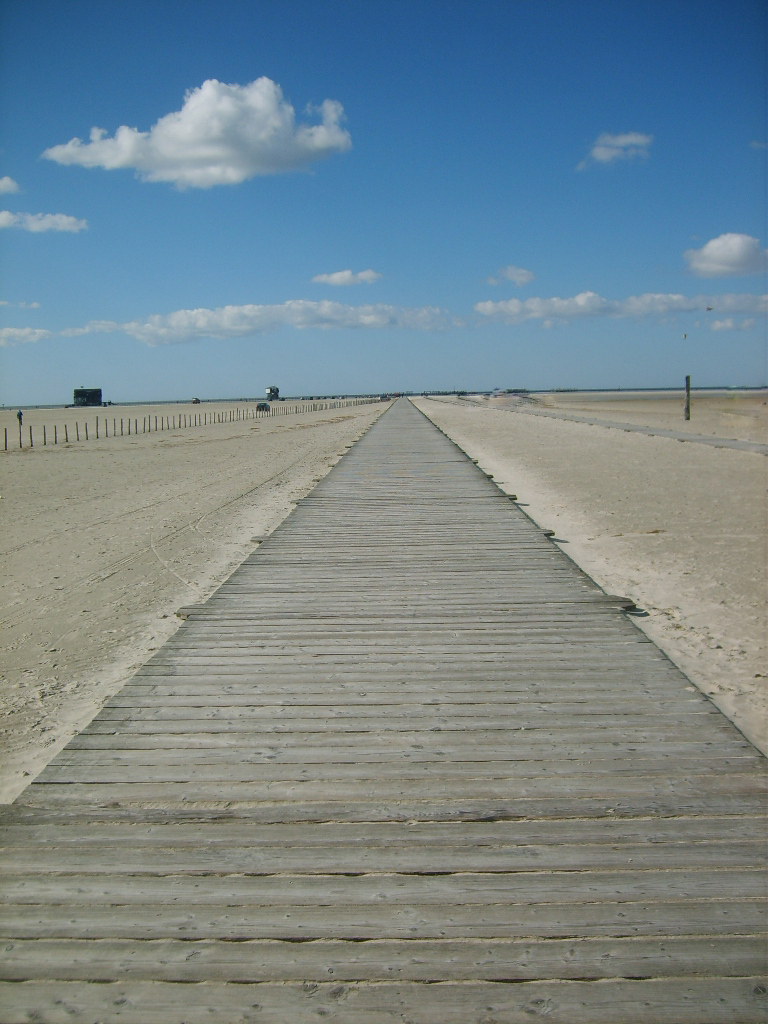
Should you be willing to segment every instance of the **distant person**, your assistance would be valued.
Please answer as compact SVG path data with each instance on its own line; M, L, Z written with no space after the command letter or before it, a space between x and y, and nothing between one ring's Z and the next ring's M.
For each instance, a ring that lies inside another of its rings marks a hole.
M22 426L23 420L23 413L21 409L19 409L17 413L17 417L19 424L20 428Z

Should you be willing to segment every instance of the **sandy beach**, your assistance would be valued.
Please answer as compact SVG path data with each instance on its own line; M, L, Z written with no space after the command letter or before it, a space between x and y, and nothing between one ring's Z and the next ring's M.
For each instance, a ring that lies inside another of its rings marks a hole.
M74 410L31 410L23 426L33 425L35 449L12 447L0 458L3 577L2 598L0 800L10 801L179 626L177 610L207 598L386 407L381 404L228 422L233 405L205 405L206 427L188 426L201 407L114 407L107 410L110 436L95 440L95 410L88 411L89 441L61 443L65 421L71 437L76 417L83 436L85 417ZM530 410L683 429L756 441L765 441L765 394L696 399L691 427L682 422L681 397L568 395L413 400L506 490L517 494L523 508L541 527L554 529L563 549L608 592L630 597L649 615L636 621L757 746L768 752L766 681L766 546L768 462L764 456L534 414ZM142 433L143 417L176 416L175 429ZM3 410L1 424L19 442L14 410ZM51 445L50 431L57 422L58 445ZM47 424L47 445L42 447L42 424Z
M768 700L766 696L768 560L768 460L763 454L722 448L535 414L539 410L765 443L768 438L768 409L765 391L694 396L691 423L683 422L682 395L555 394L516 398L416 399L416 404L490 474L504 491L517 494L523 508L541 527L554 530L563 550L608 592L632 598L648 615L634 620L755 745L768 754Z
M0 509L4 573L0 590L2 637L0 649L0 801L11 801L181 623L176 611L207 598L387 407L381 403L255 419L228 419L236 404L113 407L99 410L32 409L24 415L24 450L19 450L15 410L3 410L0 424L16 442L0 455ZM149 417L170 417L170 430L142 433L142 424ZM189 426L200 413L210 421L204 427ZM33 427L34 449L28 447L28 425ZM95 416L100 415L99 441L95 439ZM76 420L83 440L74 442ZM65 423L71 442L63 443ZM135 421L127 435L127 419ZM58 444L52 443L55 424Z

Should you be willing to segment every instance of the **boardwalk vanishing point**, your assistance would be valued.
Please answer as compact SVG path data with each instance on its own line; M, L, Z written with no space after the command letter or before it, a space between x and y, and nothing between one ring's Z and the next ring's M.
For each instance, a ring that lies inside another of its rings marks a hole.
M0 1021L93 1024L316 1024L322 1020L347 1024L509 1024L540 1019L571 1024L756 1024L767 1021L765 759L590 579L448 439L404 398L390 408L268 539L206 603L193 608L178 631L0 817Z

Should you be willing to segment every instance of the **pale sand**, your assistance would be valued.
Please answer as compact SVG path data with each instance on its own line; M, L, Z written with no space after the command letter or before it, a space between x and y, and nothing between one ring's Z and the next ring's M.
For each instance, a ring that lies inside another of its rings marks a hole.
M97 410L32 410L24 414L25 446L31 422L36 447L19 451L15 410L4 410L0 422L17 444L0 453L0 546L4 570L0 590L0 714L0 801L11 801L74 734L83 728L103 704L181 624L174 612L208 597L387 407L380 404L128 436L104 438L104 417L126 421L150 416L227 412L235 403L218 406L119 407ZM73 437L76 418L82 431L87 417L90 441L61 444L65 421ZM59 426L59 445L51 445L53 423ZM100 440L94 441L96 415L100 416ZM42 425L46 423L49 444L42 447Z
M768 442L768 405L765 391L725 391L717 393L691 393L691 420L684 421L684 392L671 392L622 394L600 393L557 393L531 396L531 406L599 419L617 421L676 430L681 432L763 443ZM491 403L504 400L491 399Z
M565 541L561 548L608 592L632 598L649 616L633 619L762 752L768 753L768 700L766 694L768 619L765 600L768 593L768 460L766 456L559 419L526 414L524 403L507 398L470 399L414 399L416 404L490 474L505 491L517 494L525 512ZM705 433L719 433L727 422L732 428L722 435L766 443L764 394L713 398L708 409L706 400L695 396L691 424L683 422L681 397L623 400L619 396L538 396L539 407L579 413L589 410L595 417Z

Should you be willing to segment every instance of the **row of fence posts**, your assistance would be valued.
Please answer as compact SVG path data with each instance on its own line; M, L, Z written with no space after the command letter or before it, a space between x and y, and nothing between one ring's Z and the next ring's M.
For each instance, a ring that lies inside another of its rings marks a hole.
M237 407L231 410L188 414L154 416L154 429L151 415L143 417L141 434L191 428L278 415L300 414L375 403L377 398L360 399L307 403L300 405L271 405L269 412ZM138 418L119 419L119 436L132 436L132 423L134 436L138 434ZM49 436L46 425L42 425L42 445L47 446ZM103 437L109 437L109 418L103 417ZM100 439L100 419L97 415L95 419L95 439ZM28 425L29 448L34 448L33 427ZM118 420L113 416L112 425L112 436L118 436ZM59 444L58 425L53 426L53 445ZM76 420L74 440L81 441L80 424ZM23 426L19 423L19 449L23 448ZM68 425L64 424L64 443L70 443ZM4 431L4 450L8 452L8 427ZM90 440L87 421L84 425L84 440Z

